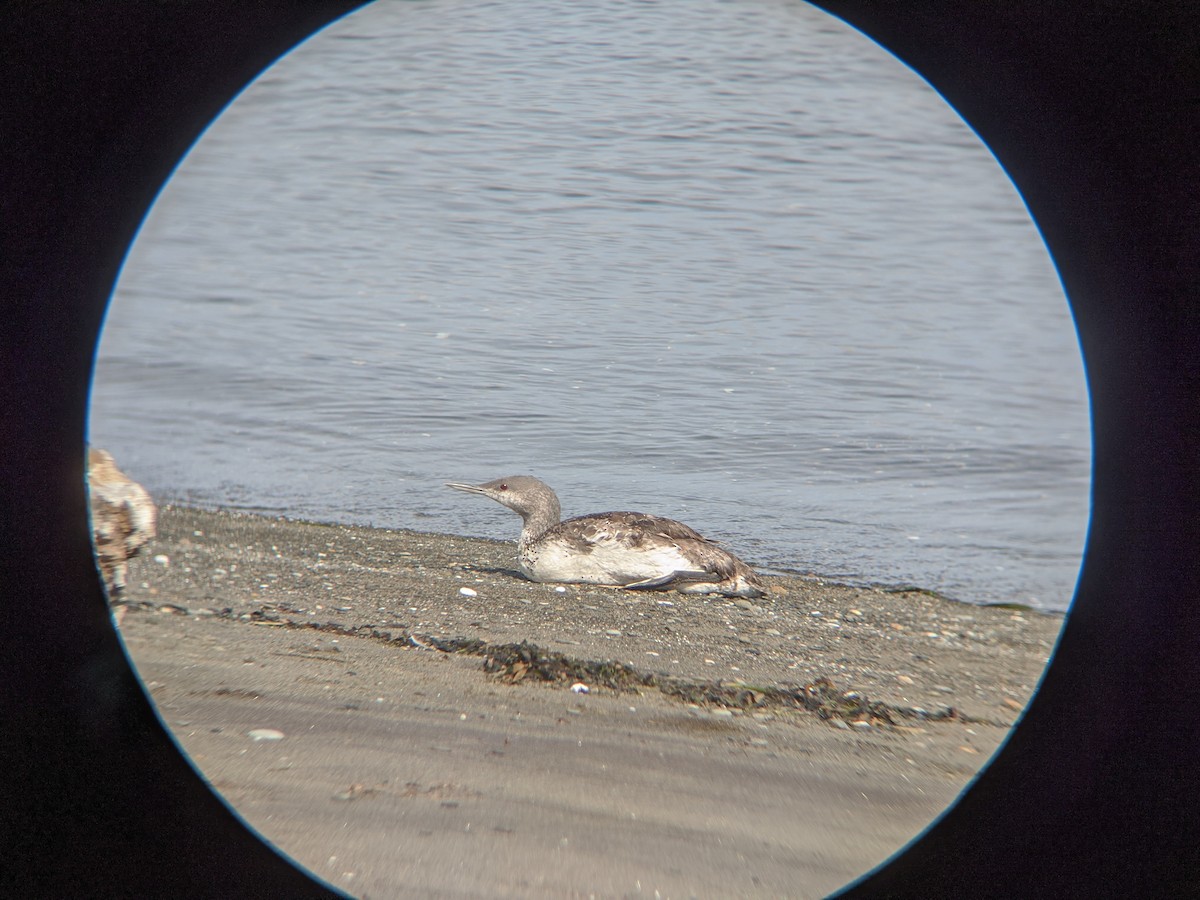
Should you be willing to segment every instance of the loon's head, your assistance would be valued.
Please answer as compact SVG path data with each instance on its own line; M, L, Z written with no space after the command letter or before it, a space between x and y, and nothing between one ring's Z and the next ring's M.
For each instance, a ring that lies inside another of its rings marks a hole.
M551 488L539 479L524 474L497 479L480 485L449 482L445 486L458 490L488 497L520 514L525 522L534 516L540 519L557 522L561 514L559 500Z

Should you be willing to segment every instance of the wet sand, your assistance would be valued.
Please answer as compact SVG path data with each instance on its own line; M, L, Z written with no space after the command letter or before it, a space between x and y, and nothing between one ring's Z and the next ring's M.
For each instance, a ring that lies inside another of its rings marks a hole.
M479 539L315 524L167 507L161 511L159 540L131 564L120 632L167 726L207 779L263 837L330 884L361 897L819 897L872 869L917 835L958 795L1005 737L1038 681L1062 623L1061 618L1015 609L974 607L915 591L851 588L804 577L772 577L770 596L758 601L527 583L514 570L514 544Z

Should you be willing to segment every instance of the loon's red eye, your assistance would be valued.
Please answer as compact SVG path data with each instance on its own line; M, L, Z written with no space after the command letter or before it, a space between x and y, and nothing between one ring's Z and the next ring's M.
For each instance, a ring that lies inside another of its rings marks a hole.
M499 486L499 490L504 491L508 489L508 484L504 483Z

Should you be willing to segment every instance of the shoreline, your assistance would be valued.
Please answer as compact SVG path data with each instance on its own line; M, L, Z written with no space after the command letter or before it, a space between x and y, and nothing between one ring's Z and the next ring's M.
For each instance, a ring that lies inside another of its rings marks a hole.
M166 724L209 781L268 839L331 884L360 896L623 896L659 890L662 895L821 896L871 869L932 821L1001 744L1038 681L1063 621L1054 614L976 606L919 592L850 587L805 576L765 576L770 594L758 601L527 582L516 573L512 542L302 521L164 505L157 540L130 564L121 636ZM397 858L400 844L421 850Z
M806 569L747 562L761 577L808 580L824 585L855 590L874 590L897 594L924 594L942 601L974 607L1007 609L1054 619L1064 619L1068 610L1049 609L1018 601L977 601L955 597L935 589L904 581L889 581L866 576L848 580L843 576L828 575ZM293 524L407 534L419 538L458 540L513 547L515 556L515 539L500 539L487 536L422 530L400 526L395 527L365 523L350 523L290 516L286 513L260 508L229 507L210 502L196 501L183 497L174 497L162 501L162 506L167 509L236 517L287 522ZM517 575L514 561L513 574Z

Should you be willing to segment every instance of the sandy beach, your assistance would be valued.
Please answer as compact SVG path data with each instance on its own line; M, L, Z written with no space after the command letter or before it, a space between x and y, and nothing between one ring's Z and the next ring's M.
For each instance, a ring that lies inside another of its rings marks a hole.
M514 544L471 538L307 523L165 506L156 543L131 563L127 590L118 604L123 641L164 721L206 779L265 838L321 879L359 897L817 897L827 895L885 860L920 832L959 794L1004 739L1040 679L1063 619L1017 608L976 607L917 591L846 587L811 577L770 577L770 595L758 601L529 583L515 571Z

